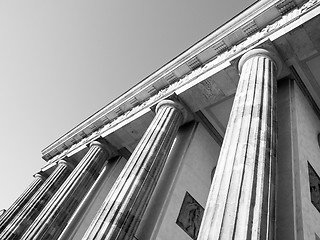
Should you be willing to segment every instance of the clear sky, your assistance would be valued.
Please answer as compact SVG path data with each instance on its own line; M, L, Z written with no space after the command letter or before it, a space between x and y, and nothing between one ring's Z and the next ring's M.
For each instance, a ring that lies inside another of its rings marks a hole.
M211 32L255 1L249 0L160 0L126 0L103 1L93 0L16 0L8 1L0 0L0 170L0 209L9 207L33 180L32 175L40 170L46 163L41 157L41 150L131 87Z

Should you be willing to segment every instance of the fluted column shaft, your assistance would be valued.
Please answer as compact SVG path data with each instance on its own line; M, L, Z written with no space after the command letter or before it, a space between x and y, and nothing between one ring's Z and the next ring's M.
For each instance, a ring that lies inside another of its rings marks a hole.
M170 100L166 100L158 104L155 117L125 166L109 193L106 199L95 218L91 224L83 239L90 240L106 239L118 240L132 239L141 219L158 180L179 127L183 121L182 106Z
M0 234L15 216L25 205L31 198L40 187L43 183L45 181L45 177L40 174L36 174L34 175L34 179L33 181L29 186L19 197L6 211L3 215L0 216Z
M72 168L65 160L61 160L56 168L53 172L23 208L13 219L0 235L0 240L15 239L20 239L22 234L27 228L36 218L40 212L42 210L53 195L63 183L72 170Z
M276 84L275 71L280 68L278 57L262 49L255 49L244 55L240 61L241 75L220 154L215 174L209 194L203 219L199 234L198 240L231 239L272 239L273 220L274 184L274 169L276 148L275 101Z
M96 141L90 144L90 149L57 192L51 199L43 210L20 239L40 240L38 239L48 240L57 239L63 230L72 215L91 186L92 186L106 162L111 157L111 152L106 144Z

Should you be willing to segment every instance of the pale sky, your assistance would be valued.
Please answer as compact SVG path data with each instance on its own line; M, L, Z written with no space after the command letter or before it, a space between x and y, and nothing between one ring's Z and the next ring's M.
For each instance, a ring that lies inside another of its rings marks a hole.
M33 175L47 163L41 158L41 150L47 146L88 117L198 41L254 2L250 0L167 0L155 1L151 0L103 1L93 0L87 1L77 0L16 0L6 1L0 0L0 155L1 172L0 177L0 209L9 207L33 180Z

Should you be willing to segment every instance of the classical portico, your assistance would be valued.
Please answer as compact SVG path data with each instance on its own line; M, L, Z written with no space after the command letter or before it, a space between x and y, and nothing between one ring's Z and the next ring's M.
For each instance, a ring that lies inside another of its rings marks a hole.
M258 2L168 63L114 101L65 134L42 151L43 159L49 163L37 174L30 186L0 218L0 239L20 239L29 240L52 239L65 240L132 239L141 240L158 239L196 239L201 240L224 239L314 239L320 236L320 198L317 194L317 184L320 180L320 152L317 140L320 134L320 73L317 66L320 62L320 50L318 28L320 21L320 1L274 0Z

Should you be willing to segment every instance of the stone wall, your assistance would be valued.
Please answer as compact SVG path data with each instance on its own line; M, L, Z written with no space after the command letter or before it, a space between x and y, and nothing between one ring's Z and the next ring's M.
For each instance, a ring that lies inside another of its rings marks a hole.
M320 123L319 116L317 116L307 99L297 85L294 86L294 97L297 125L297 132L299 160L300 178L302 209L303 224L304 240L315 239L315 234L320 235L320 213L312 203L311 199L308 166L308 161L319 177L320 173L320 148L318 144L317 137L318 133L320 133Z

